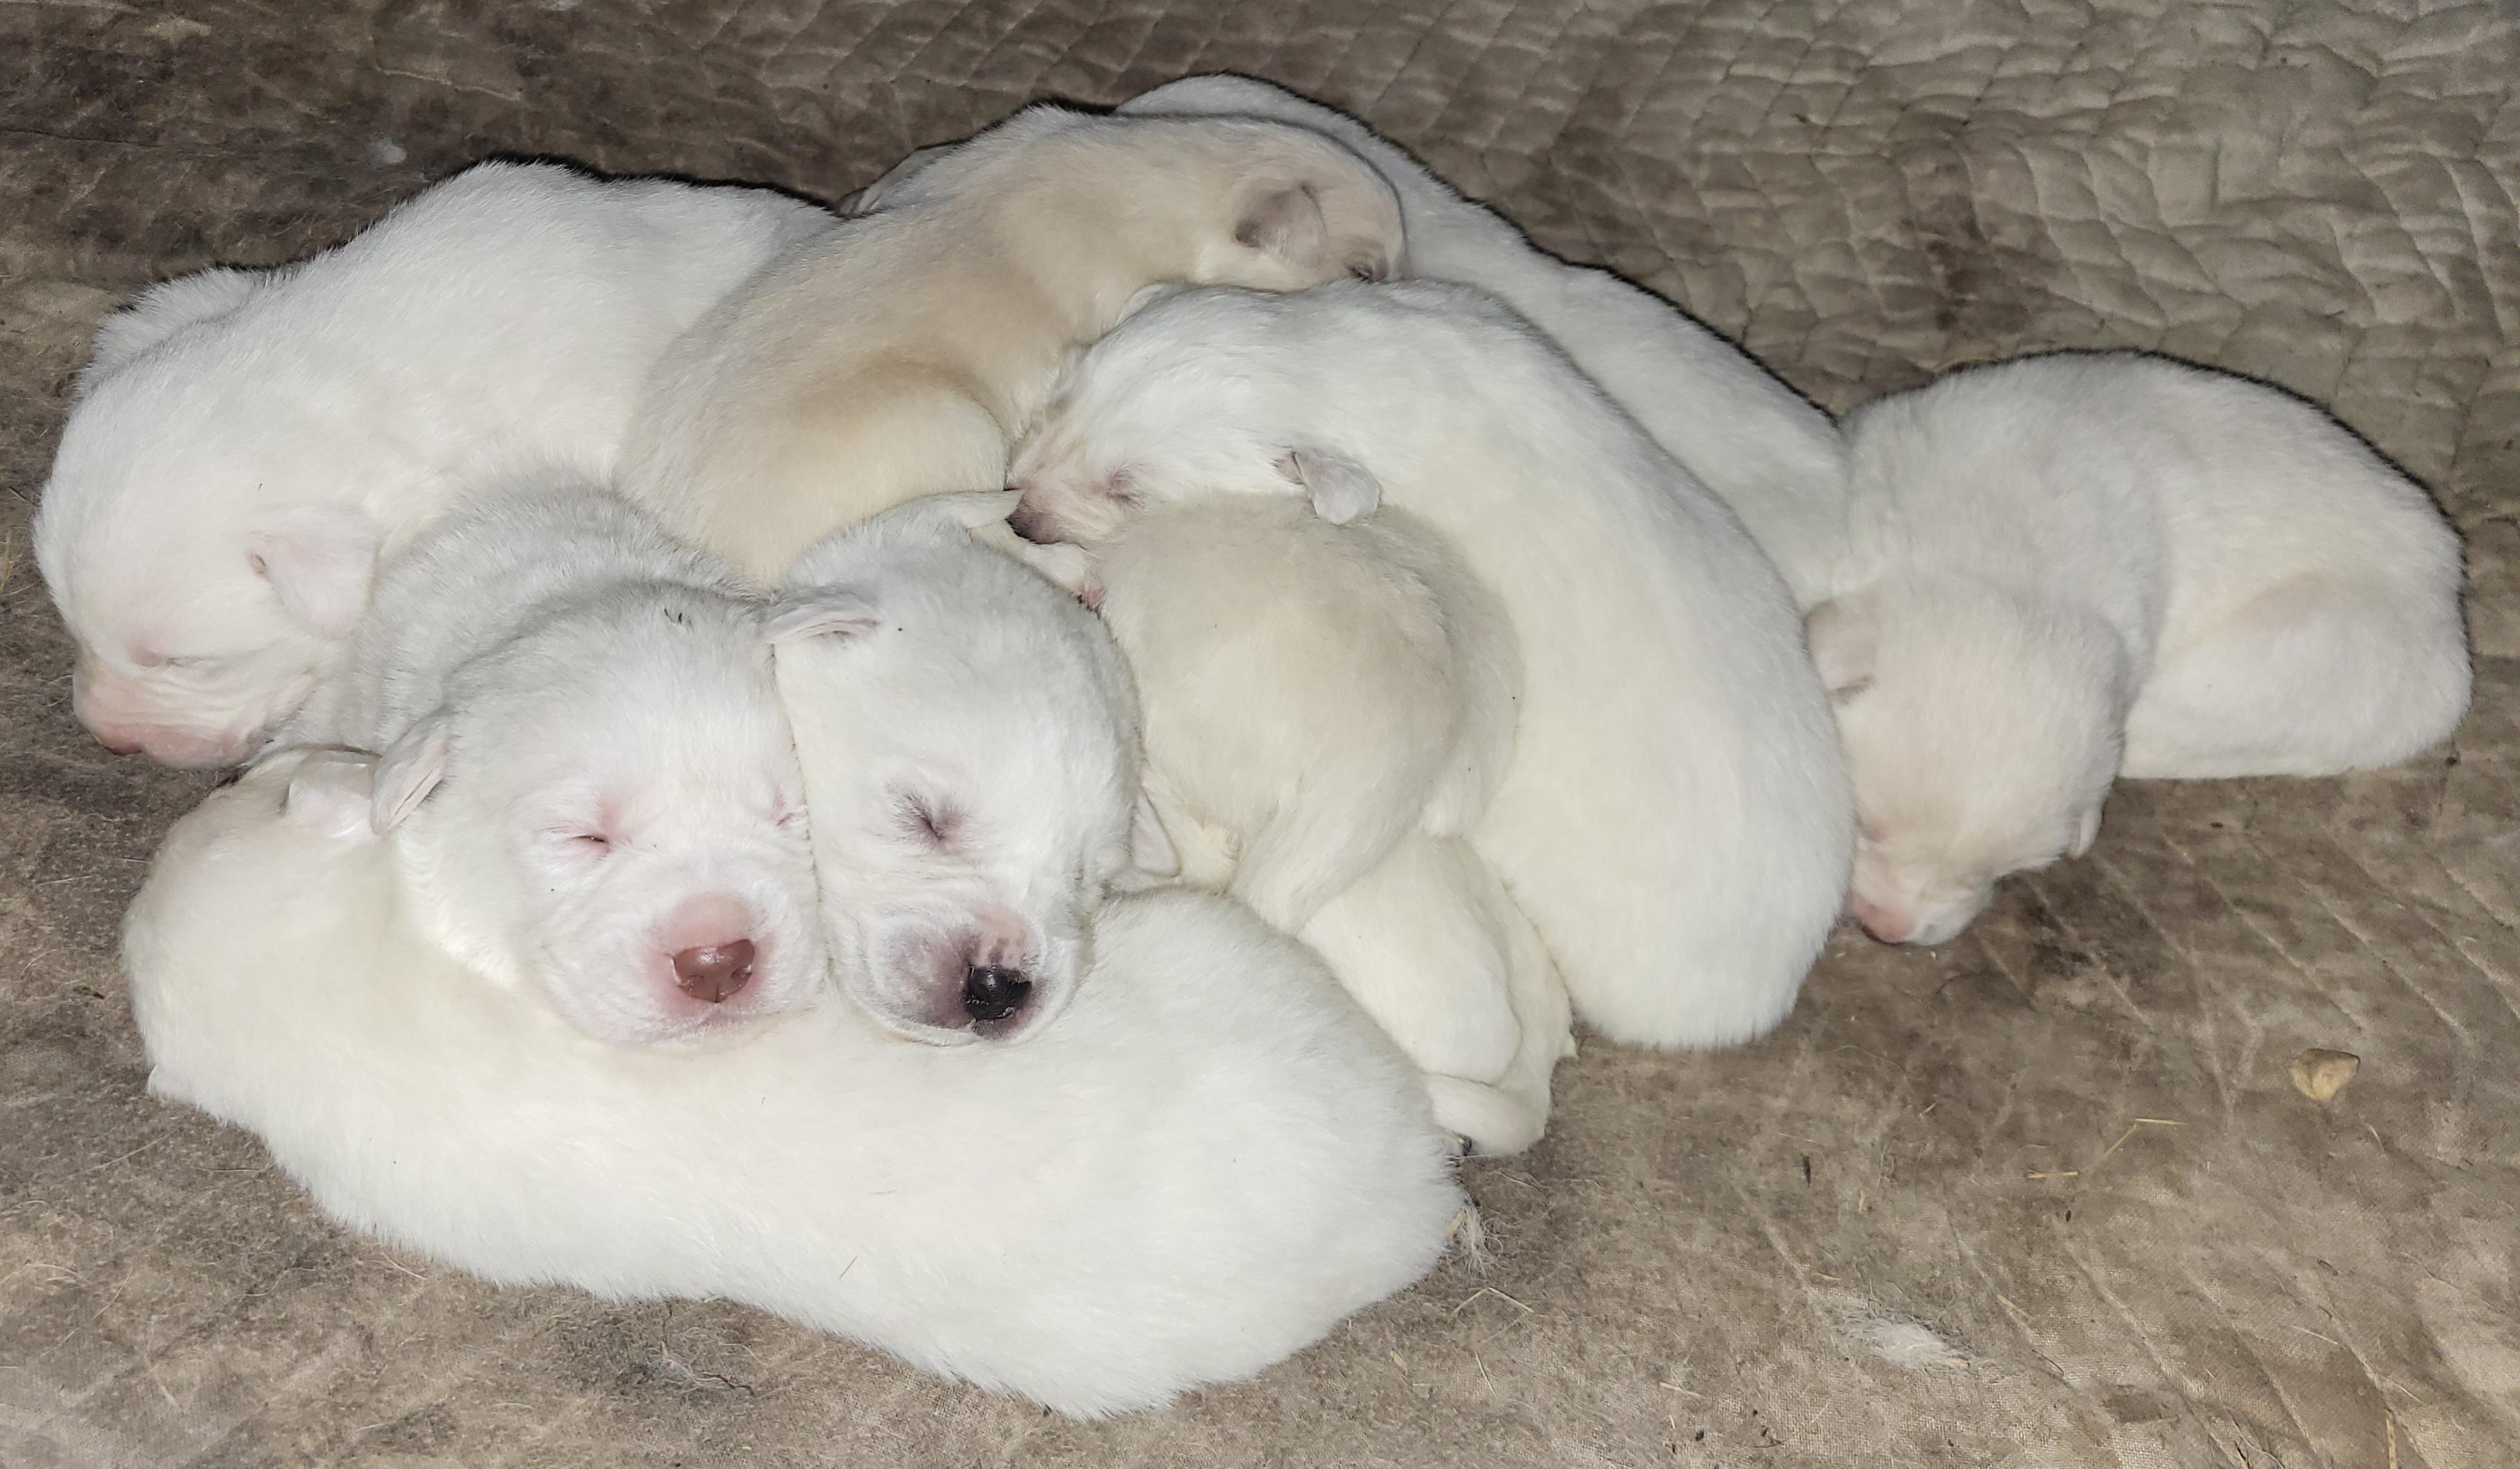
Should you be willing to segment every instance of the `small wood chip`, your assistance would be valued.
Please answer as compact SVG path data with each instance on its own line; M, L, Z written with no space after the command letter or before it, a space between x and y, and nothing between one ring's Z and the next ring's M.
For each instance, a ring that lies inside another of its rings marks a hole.
M2290 1072L2294 1086L2304 1095L2319 1103L2330 1100L2355 1079L2360 1067L2360 1057L2352 1052L2315 1047L2302 1051L2291 1063Z

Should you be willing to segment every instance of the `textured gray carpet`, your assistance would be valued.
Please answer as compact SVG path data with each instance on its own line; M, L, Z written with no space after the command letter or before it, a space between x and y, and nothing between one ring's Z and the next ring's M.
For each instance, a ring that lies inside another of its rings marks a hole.
M1484 1276L1458 1263L1253 1384L1200 1394L1172 1412L1085 1427L912 1373L861 1349L722 1305L603 1307L567 1291L500 1292L327 1225L246 1136L151 1101L112 955L113 929L158 835L207 782L107 756L68 717L68 645L22 556L0 596L0 1464L57 1465L1247 1464L2506 1466L2520 1438L2520 456L2518 40L2491 4L1688 0L842 3L838 0L52 4L0 6L0 536L22 534L94 321L142 282L216 260L276 262L337 240L423 182L500 150L845 193L900 155L1045 94L1105 103L1188 70L1239 67L1358 110L1567 255L1613 264L1685 302L1834 409L1960 360L2050 346L2150 346L2270 378L2325 402L2438 489L2471 540L2480 696L2454 752L2362 779L2123 788L2095 855L2013 885L1969 936L1933 955L1839 943L1782 1032L1737 1053L1673 1059L1595 1044L1560 1072L1560 1118L1529 1158L1471 1171L1498 1251ZM2311 1045L2359 1052L2360 1080L2325 1105L2297 1094L2285 1070Z

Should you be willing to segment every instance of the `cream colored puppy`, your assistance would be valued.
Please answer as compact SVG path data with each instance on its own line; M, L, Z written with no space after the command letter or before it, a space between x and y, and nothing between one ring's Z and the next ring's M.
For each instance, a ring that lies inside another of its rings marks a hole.
M1841 754L1788 591L1735 518L1528 325L1478 290L1419 280L1381 287L1344 284L1281 297L1235 290L1177 290L1148 303L1083 356L1013 468L1033 535L1084 539L1131 507L1230 494L1301 502L1333 525L1371 515L1385 499L1438 528L1503 603L1522 656L1524 691L1508 771L1471 833L1555 956L1578 1013L1618 1040L1671 1046L1733 1044L1764 1032L1783 1018L1842 905L1854 824Z
M1010 441L1035 417L1063 353L1102 335L1143 287L1165 282L1217 283L1286 291L1347 275L1389 275L1402 252L1399 210L1388 185L1349 152L1310 130L1252 119L1112 118L1045 106L1029 109L870 193L862 216L798 249L687 334L658 369L625 459L625 487L761 581L775 580L819 536L918 495L1000 488Z
M1104 913L1091 977L1058 1024L1023 1046L947 1049L902 1042L836 998L674 1052L605 1046L567 1028L538 992L499 987L425 939L397 899L396 850L339 813L365 810L364 764L287 754L215 794L171 831L126 922L123 955L155 1091L253 1131L330 1215L500 1283L567 1283L613 1300L723 1297L856 1339L921 1366L1087 1417L1156 1405L1191 1388L1253 1375L1434 1266L1464 1204L1416 1076L1308 954L1229 901L1174 891L1122 899Z
M2422 490L2317 408L2249 380L2134 353L2049 355L1967 370L1860 409L1847 423L1854 454L1847 553L1832 572L1837 594L1810 613L1810 645L1835 699L1863 820L1849 911L1878 940L1931 945L1953 937L1987 905L1996 878L2089 850L2115 777L2317 776L2402 762L2450 735L2467 707L2471 675L2459 608L2459 543Z
M1561 982L1521 914L1462 837L1483 813L1510 756L1521 667L1502 609L1431 529L1396 509L1343 525L1328 524L1297 499L1260 500L1222 493L1138 507L1107 499L1066 525L1090 554L1099 605L1138 679L1150 792L1167 828L1180 830L1191 879L1233 892L1280 927L1302 936L1440 1088L1437 1116L1486 1153L1512 1152L1536 1139L1546 1119L1548 1069L1569 1046ZM1525 1046L1525 1015L1546 1033ZM1027 515L1019 528L1048 534L1049 526ZM1536 1081L1515 1066L1542 1057Z

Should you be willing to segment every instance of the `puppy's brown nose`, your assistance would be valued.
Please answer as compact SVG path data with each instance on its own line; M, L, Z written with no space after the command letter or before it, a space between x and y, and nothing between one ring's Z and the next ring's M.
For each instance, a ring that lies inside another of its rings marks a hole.
M689 948L673 954L672 960L678 988L695 999L711 1003L722 1002L740 992L750 981L756 947L747 939L739 939L725 945Z

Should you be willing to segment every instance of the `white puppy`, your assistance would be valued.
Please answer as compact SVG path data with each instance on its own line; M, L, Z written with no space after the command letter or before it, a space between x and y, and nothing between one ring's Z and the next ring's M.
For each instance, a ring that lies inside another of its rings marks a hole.
M1410 1284L1435 1264L1464 1204L1415 1075L1302 950L1225 900L1171 891L1119 901L1103 916L1094 975L1060 1024L1026 1046L947 1050L900 1043L845 1003L827 1003L745 1030L724 1046L665 1053L606 1047L570 1033L535 996L492 986L434 948L397 909L390 847L321 831L355 768L322 767L282 804L295 755L286 753L212 797L172 831L125 923L124 957L156 1091L252 1130L333 1216L501 1283L569 1283L608 1298L725 1297L866 1342L919 1365L1085 1416L1154 1406L1194 1386L1245 1378L1317 1339L1344 1315Z
M625 500L566 484L535 492L506 491L439 521L385 572L340 667L287 727L287 741L386 750L372 824L393 837L416 921L472 967L504 984L539 983L558 1011L590 1035L632 1045L692 1037L799 1003L825 986L801 779L777 697L761 608L730 594L731 570L668 537Z
M102 327L34 524L36 557L79 649L72 693L78 717L110 746L178 765L229 765L248 757L325 671L364 606L376 566L448 504L459 486L525 460L551 461L602 479L608 473L643 381L671 339L782 246L830 224L828 213L768 191L594 179L555 165L483 163L413 199L343 246L278 270L211 270L156 287Z
M625 487L760 580L773 580L819 536L917 495L1002 487L1009 441L1032 420L1064 352L1101 336L1144 286L1188 281L1290 290L1350 273L1387 274L1402 248L1398 210L1387 185L1352 155L1311 131L1253 120L1114 118L1043 106L1026 110L964 144L927 155L915 174L870 193L866 213L789 257L704 321L661 365L625 462Z
M1121 105L1121 114L1243 115L1270 118L1313 128L1353 150L1388 180L1401 200L1408 275L1468 284L1493 293L1544 332L1708 488L1728 502L1806 603L1813 596L1808 579L1831 551L1845 476L1845 444L1827 415L1774 377L1750 356L1663 299L1605 270L1574 265L1539 250L1508 220L1463 197L1398 147L1356 119L1268 82L1223 73L1171 81Z
M1094 595L1139 684L1149 793L1194 882L1230 891L1273 923L1311 942L1343 983L1429 1075L1454 1079L1439 1098L1438 1117L1486 1153L1513 1151L1537 1138L1547 1111L1547 1069L1539 1077L1536 1116L1493 1095L1522 1049L1516 994L1545 1018L1552 994L1559 1019L1549 1062L1567 1048L1562 987L1544 951L1512 943L1527 924L1461 837L1481 816L1509 760L1521 672L1504 611L1433 533L1399 510L1332 526L1293 496L1261 499L1222 492L1141 508L1099 502L1091 520L1068 523L1092 557Z
M1158 825L1139 818L1139 748L1130 678L1108 635L1073 598L972 535L1004 519L1015 497L987 492L922 498L825 539L794 564L787 608L772 621L778 685L795 734L832 954L844 987L888 1027L937 1044L1011 1038L1040 1029L1066 1003L1090 956L1093 916L1108 886L1135 863L1159 873L1176 866Z
M1849 911L1879 940L1932 945L1951 938L1986 906L1995 878L2089 849L2113 778L2328 774L2400 762L2448 736L2465 712L2471 676L2459 609L2459 545L2423 491L2315 407L2247 380L2132 353L2043 356L1965 371L1863 408L1847 422L1854 454L1847 551L1831 572L1838 595L1811 612L1810 645L1836 700L1863 824Z
M1523 656L1525 691L1511 764L1474 837L1557 958L1577 1012L1616 1039L1664 1046L1720 1046L1760 1034L1784 1016L1842 902L1851 838L1851 807L1834 732L1785 587L1732 515L1525 324L1475 289L1418 281L1385 288L1339 284L1285 298L1230 290L1178 292L1148 304L1086 355L1013 467L1033 530L1056 536L1121 504L1225 491L1306 497L1325 519L1344 524L1388 499L1444 533L1507 607Z

